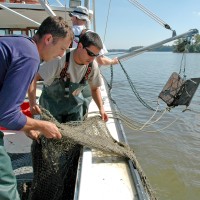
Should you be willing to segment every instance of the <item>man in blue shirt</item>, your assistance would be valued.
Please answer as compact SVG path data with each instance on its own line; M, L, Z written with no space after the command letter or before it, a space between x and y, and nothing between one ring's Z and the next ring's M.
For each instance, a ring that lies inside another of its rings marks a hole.
M59 56L63 56L64 53L69 46L73 39L73 32L71 29L62 17L48 17L43 21L34 37L32 39L25 36L1 36L0 39L0 126L13 130L22 130L30 137L34 139L38 139L38 132L40 132L46 137L59 139L61 138L61 134L55 124L46 121L38 120L25 116L21 111L20 106L23 102L27 91L37 71L41 60L44 61L49 61ZM9 156L7 154L3 145L3 134L0 130L0 199L2 200L6 199L15 200L20 200L16 187L16 179L13 173Z

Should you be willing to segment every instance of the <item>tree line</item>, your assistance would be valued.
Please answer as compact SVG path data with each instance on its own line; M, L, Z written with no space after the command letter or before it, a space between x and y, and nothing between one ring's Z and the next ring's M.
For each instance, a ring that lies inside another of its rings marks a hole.
M178 39L175 43L173 52L177 52L178 53L182 52L191 53L200 53L200 35L198 34L196 34L192 40L188 39L189 38L182 39Z

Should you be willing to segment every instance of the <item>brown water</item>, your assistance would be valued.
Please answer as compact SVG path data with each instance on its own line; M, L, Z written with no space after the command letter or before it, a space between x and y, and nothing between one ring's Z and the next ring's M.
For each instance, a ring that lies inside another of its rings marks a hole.
M137 158L140 162L145 173L148 177L152 186L155 190L159 199L164 200L200 200L200 87L199 87L189 107L191 111L182 112L185 106L179 106L164 114L159 121L142 130L132 130L125 127L126 135L129 143L135 151ZM188 79L194 77L200 77L200 54L187 54L185 62L181 64L182 54L152 52L143 54L123 63L122 63L128 73L136 88L143 100L148 103L151 107L156 108L156 102L159 94L172 72L179 72L181 66L183 73L185 65L185 73ZM114 66L114 78L112 96L116 102L121 112L138 122L144 123L148 121L154 112L143 106L138 100L131 89L124 74L119 65ZM109 83L110 77L110 72L109 68L102 67L102 71ZM155 121L162 113L157 113L151 122ZM166 106L161 100L160 105L160 109L164 109Z

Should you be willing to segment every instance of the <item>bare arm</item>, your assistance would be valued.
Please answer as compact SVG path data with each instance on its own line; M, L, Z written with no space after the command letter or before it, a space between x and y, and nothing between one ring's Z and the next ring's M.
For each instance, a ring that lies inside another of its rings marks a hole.
M108 116L104 109L103 103L101 95L100 88L98 87L95 87L91 88L91 90L92 96L95 102L99 109L100 115L101 113L102 120L107 121L108 121Z
M58 129L56 125L50 122L41 120L38 120L27 117L27 121L25 125L21 130L26 132L26 135L31 138L34 139L38 139L39 135L42 134L47 138L51 138L60 139L62 137L61 134Z
M30 106L30 110L33 116L35 114L40 114L41 112L41 111L39 107L36 103L36 89L37 81L42 80L41 75L40 77L39 73L37 73L34 78L30 86L29 85L28 94L29 102Z
M61 137L61 135L58 129L54 123L53 125L53 123L41 120L38 120L27 117L27 122L23 128L21 129L24 131L25 131L27 136L33 139L38 139L39 135L42 134L46 137L49 138L53 138L60 139ZM30 106L30 110L33 115L36 114L40 114L41 112L40 108L39 107L36 103L36 87L37 81L38 81L42 79L40 75L37 72L34 79L29 87L28 92L29 102Z
M116 57L112 59L103 55L99 56L96 58L96 59L99 65L114 65L119 63L118 58Z

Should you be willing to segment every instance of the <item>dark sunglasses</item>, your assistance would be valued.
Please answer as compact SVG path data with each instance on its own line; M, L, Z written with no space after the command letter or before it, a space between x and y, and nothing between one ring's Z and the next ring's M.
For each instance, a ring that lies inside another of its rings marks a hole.
M99 54L95 54L91 51L85 47L84 48L89 56L91 57L95 57L99 56Z

